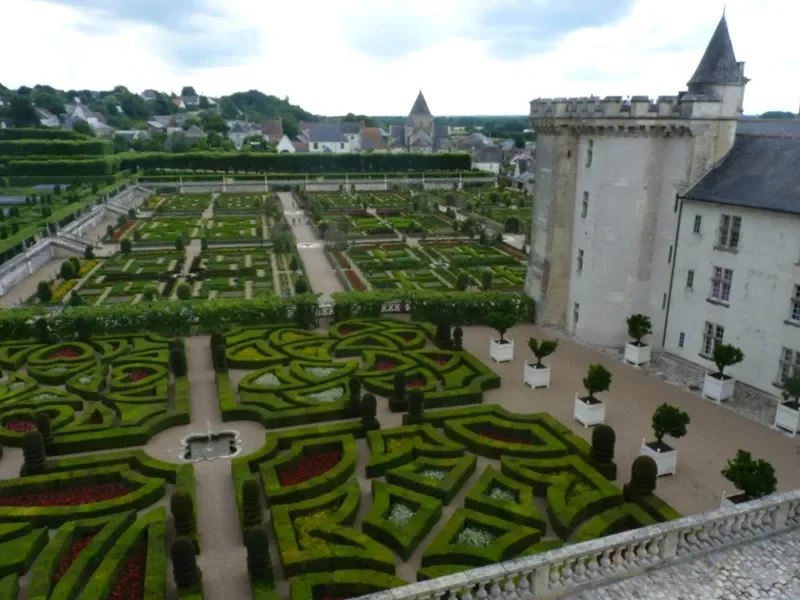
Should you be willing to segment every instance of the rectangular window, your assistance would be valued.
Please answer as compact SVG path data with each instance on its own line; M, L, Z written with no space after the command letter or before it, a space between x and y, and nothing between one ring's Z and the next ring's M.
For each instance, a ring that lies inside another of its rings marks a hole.
M584 250L582 249L578 249L577 260L577 272L580 273L582 272L584 259Z
M724 249L737 250L740 239L741 225L742 221L741 217L722 214L720 224L718 242L718 246Z
M795 285L794 289L794 293L791 302L791 308L790 319L791 321L800 322L800 285Z
M591 167L593 159L593 153L594 141L590 139L587 141L586 162L586 166L587 168Z
M313 149L318 149L318 143L313 143Z
M583 194L583 198L581 208L581 217L586 218L588 213L589 199L589 192L584 190Z
M706 321L703 334L703 343L701 353L705 356L712 356L715 349L718 345L723 343L724 333L724 326L713 324Z
M800 351L793 350L785 347L781 351L781 356L779 362L779 367L778 382L782 384L785 380L795 376L800 376Z
M579 314L580 304L578 303L574 303L573 308L573 325L577 325L577 324L579 320Z
M694 221L693 232L698 235L701 231L701 227L702 219L701 215L695 215Z
M341 143L340 148L343 149L344 149L345 145L344 143Z
M672 261L673 255L673 247L674 246L670 245L668 251L668 263L669 265Z
M689 269L687 273L687 276L686 287L693 290L693 286L695 273L694 269Z
M681 348L683 348L685 344L685 333L680 331L679 335L678 346Z
M719 301L728 302L730 301L730 294L732 283L733 271L730 269L724 269L720 267L714 266L713 271L711 293L711 298Z
M662 295L662 310L665 310L667 301L667 295L668 294L664 293Z

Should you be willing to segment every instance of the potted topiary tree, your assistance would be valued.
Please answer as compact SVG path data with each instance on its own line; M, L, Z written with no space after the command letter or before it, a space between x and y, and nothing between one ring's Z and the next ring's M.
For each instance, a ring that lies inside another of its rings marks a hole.
M513 361L514 347L514 340L505 340L504 336L506 332L516 324L517 320L516 315L510 313L496 312L491 312L487 318L487 324L498 332L501 338L497 339L492 339L490 345L490 358L498 363Z
M664 436L668 435L678 440L687 434L687 426L690 422L690 417L686 412L668 404L664 403L657 408L652 417L652 427L656 441L647 443L643 438L640 451L640 456L649 456L656 462L658 469L658 476L675 474L677 462L677 450L663 441Z
M581 423L586 427L605 423L606 404L593 396L597 393L610 390L611 374L604 366L597 364L589 365L587 376L583 380L583 384L589 395L581 397L576 393L574 404L574 419Z
M550 382L550 367L543 364L542 359L554 353L558 346L558 340L537 340L531 337L528 342L528 346L538 361L534 364L530 364L526 359L524 369L524 383L534 389L541 387L549 388Z
M800 432L800 375L796 375L783 381L783 393L782 391L783 402L779 402L774 424L776 428L780 428L789 432L794 435Z
M650 363L651 358L651 346L642 342L643 338L651 334L652 330L651 320L648 316L641 314L634 314L627 318L628 336L634 340L626 343L624 358L625 362L634 366L639 366Z
M722 506L730 506L756 499L774 493L777 488L777 480L774 467L768 462L762 459L753 460L751 453L739 449L734 459L729 459L725 468L720 473L742 493L729 496L723 493Z
M740 349L730 344L721 344L716 346L713 353L713 358L718 370L716 373L706 373L703 388L703 396L719 402L732 398L734 392L735 380L732 376L726 375L723 372L725 368L739 363L744 360L744 355Z

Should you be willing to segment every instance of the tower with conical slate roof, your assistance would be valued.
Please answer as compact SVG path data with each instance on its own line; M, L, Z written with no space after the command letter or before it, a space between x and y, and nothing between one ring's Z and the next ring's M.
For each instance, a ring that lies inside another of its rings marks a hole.
M407 119L405 129L405 145L408 150L419 152L433 152L435 133L434 119L428 107L427 103L421 89Z

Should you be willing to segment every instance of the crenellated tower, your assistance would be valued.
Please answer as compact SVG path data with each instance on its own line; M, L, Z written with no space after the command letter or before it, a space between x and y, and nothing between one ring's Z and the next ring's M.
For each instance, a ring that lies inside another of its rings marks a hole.
M722 17L688 86L688 91L652 100L646 96L537 99L531 102L530 121L537 134L536 188L532 219L532 245L525 291L538 301L538 321L563 326L587 342L608 345L623 344L626 338L626 317L635 312L649 315L653 323L653 344L660 345L667 312L666 302L678 220L677 197L727 154L733 143L745 89L744 64L736 61L725 17Z

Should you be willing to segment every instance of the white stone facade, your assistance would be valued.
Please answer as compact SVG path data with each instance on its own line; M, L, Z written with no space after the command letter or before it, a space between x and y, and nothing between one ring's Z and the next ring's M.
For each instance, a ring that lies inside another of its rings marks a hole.
M714 362L701 356L708 347L705 342L706 323L712 324L715 334L722 327L722 342L738 346L746 356L743 362L730 368L730 373L738 380L773 394L779 393L779 369L785 348L800 353L800 320L793 320L794 300L800 281L800 216L687 200L682 204L679 245L676 255L665 350L710 370L715 370ZM736 249L723 249L720 245L720 225L723 215L742 219ZM716 281L714 266L731 272L730 284Z
M309 152L314 153L321 153L329 150L332 153L346 153L351 152L350 144L348 141L336 142L317 142L311 141L309 144Z

